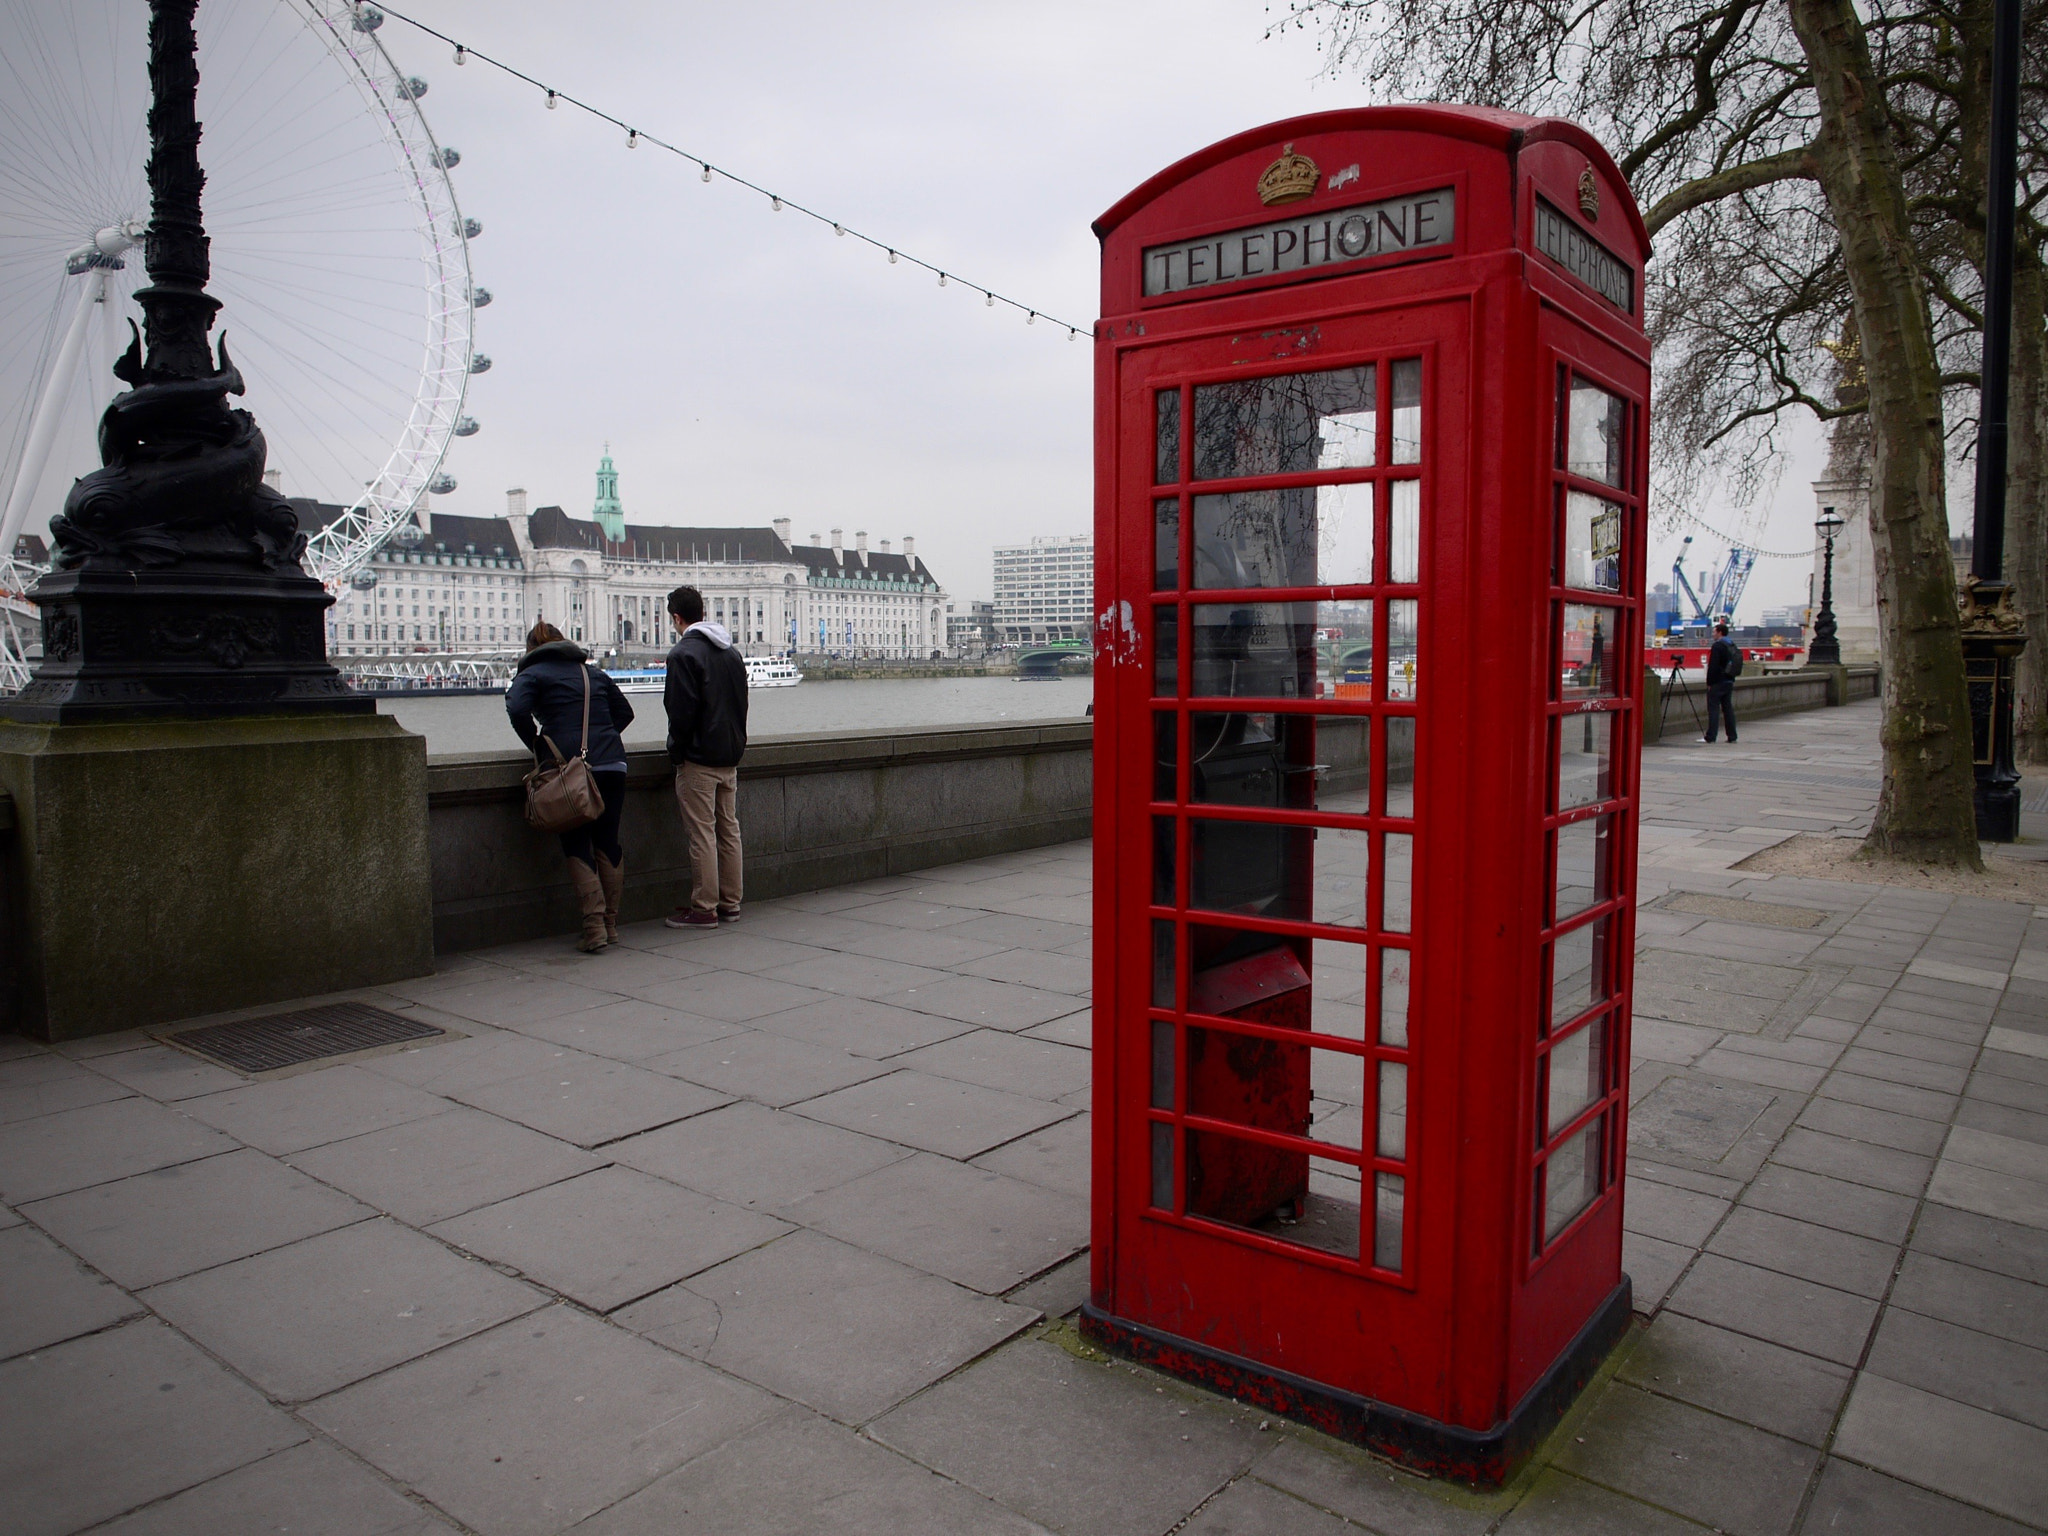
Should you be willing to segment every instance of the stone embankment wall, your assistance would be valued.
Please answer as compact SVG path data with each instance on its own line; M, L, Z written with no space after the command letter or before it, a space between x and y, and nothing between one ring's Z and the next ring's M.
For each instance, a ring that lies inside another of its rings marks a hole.
M1748 671L1734 682L1733 706L1738 726L1744 720L1879 697L1879 668L1866 666L1824 668L1808 667L1778 672ZM1644 697L1645 741L1701 735L1706 712L1705 686L1696 679L1673 682L1654 673L1646 675Z
M890 734L842 733L756 742L740 770L739 804L748 898L763 898L1083 837L1090 833L1092 724L1082 721L971 728L908 729ZM517 752L430 759L427 776L436 945L443 953L565 931L574 925L574 905L556 838L533 831L523 820L523 776L532 760ZM689 859L665 752L642 750L629 753L628 800L621 822L628 869L624 919L638 921L662 915L688 899Z

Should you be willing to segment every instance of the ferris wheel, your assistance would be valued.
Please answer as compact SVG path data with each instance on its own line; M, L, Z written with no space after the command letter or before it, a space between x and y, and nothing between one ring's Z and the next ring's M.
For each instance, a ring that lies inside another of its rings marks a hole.
M473 282L469 248L482 226L461 213L450 174L461 155L436 141L420 108L429 83L399 70L377 35L384 16L362 0L206 0L198 19L205 212L220 319L250 389L244 401L264 429L279 489L325 506L309 524L305 568L332 588L357 575L387 539L418 539L413 520L427 496L456 488L444 462L452 442L479 429L463 409L470 379L491 365L474 347L475 314L491 297ZM20 684L36 616L23 595L42 568L16 552L22 534L41 541L72 480L98 465L95 423L119 387L110 370L139 314L132 293L145 283L148 10L142 0L0 0L0 495L0 691Z

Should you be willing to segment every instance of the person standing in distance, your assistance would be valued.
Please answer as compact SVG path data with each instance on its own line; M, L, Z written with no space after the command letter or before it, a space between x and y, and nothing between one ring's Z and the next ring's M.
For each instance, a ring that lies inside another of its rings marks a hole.
M1707 714L1705 743L1715 743L1719 725L1725 720L1727 741L1733 745L1737 740L1737 729L1732 704L1734 682L1744 668L1741 649L1729 638L1729 626L1723 621L1715 625L1716 638L1708 652L1706 672Z
M746 747L748 673L727 629L706 619L703 597L695 587L681 586L669 593L666 606L679 639L668 654L664 701L668 722L667 750L676 768L675 789L691 852L693 879L691 902L664 919L669 928L710 927L740 919L742 892L742 843L736 811L736 770Z

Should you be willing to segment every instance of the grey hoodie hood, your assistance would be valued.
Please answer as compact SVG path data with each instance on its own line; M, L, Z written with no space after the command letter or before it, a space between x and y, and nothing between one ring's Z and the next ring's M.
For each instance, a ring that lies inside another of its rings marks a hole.
M732 648L733 642L731 634L724 626L710 620L701 620L687 627L685 634L700 632L706 635L719 649L728 650Z

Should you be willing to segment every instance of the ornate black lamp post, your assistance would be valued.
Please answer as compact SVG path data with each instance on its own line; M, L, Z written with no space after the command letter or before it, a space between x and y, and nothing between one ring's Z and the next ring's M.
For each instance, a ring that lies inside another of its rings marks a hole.
M1971 575L1962 590L1962 641L1972 720L1976 820L1979 838L1995 842L2014 842L2019 836L2019 777L2014 764L2014 662L2028 641L2002 572L2006 487L2012 266L2021 18L2019 0L1993 0L1993 74L1986 215L1985 312Z
M17 721L74 722L147 716L372 711L375 701L354 696L325 657L324 614L332 599L298 564L306 542L292 505L263 483L266 443L250 414L226 403L245 388L221 338L217 358L207 338L220 302L206 294L210 247L202 219L194 0L150 0L150 161L152 215L144 248L151 285L136 293L146 321L114 372L132 387L109 405L98 428L103 467L76 482L52 527L55 569L30 594L41 610L43 658L26 688L0 710Z
M1837 635L1837 623L1832 606L1832 559L1834 539L1845 522L1828 506L1816 524L1824 539L1822 584L1807 664L1815 666L1837 666L1841 664L1840 647Z

